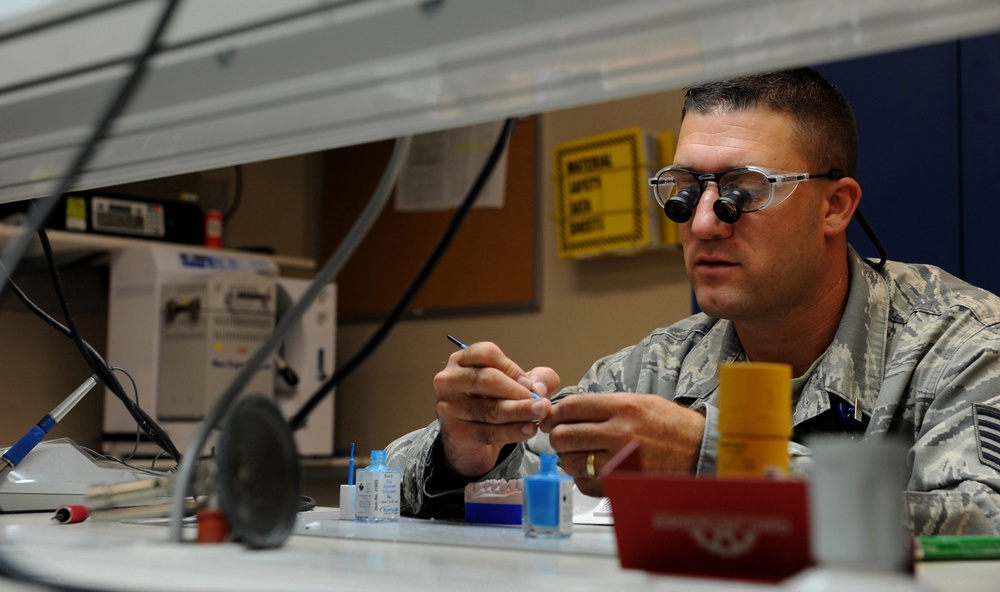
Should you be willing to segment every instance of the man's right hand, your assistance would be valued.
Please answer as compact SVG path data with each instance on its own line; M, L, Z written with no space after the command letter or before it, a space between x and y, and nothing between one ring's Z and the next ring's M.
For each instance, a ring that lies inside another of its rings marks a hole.
M551 405L547 395L559 389L559 377L551 368L539 367L525 373L493 343L483 342L473 344L451 355L446 368L434 377L434 387L437 394L437 415L440 425L440 436L446 458L452 470L463 476L474 477L484 474L495 466L501 450L506 444L528 440L538 432L537 422L548 415ZM541 398L534 399L530 391L537 393Z

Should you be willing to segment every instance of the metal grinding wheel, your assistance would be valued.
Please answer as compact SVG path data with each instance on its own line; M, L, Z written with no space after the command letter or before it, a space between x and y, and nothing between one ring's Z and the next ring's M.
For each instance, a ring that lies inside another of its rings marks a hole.
M225 515L234 539L256 549L277 547L283 544L293 529L300 500L301 486L301 472L296 446L289 426L272 399L259 395L251 395L239 400L224 420L217 444L217 464L219 503Z

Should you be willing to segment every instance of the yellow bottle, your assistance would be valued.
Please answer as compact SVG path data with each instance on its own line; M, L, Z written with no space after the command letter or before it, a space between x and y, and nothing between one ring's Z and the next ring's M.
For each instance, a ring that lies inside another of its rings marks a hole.
M719 433L716 472L719 477L784 477L789 473L788 442L792 432L791 385L791 368L788 364L768 363L730 363L719 365L718 429Z

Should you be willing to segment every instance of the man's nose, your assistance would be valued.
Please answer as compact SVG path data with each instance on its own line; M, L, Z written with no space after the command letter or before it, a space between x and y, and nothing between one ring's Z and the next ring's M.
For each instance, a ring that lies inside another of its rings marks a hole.
M709 239L727 236L732 233L732 225L724 222L718 218L713 209L714 203L719 198L718 185L712 182L707 183L697 204L691 222L691 233L699 239Z

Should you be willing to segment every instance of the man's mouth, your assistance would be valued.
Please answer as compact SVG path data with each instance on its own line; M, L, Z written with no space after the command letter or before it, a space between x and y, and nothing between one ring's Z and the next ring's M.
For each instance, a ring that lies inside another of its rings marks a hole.
M714 268L731 267L736 265L736 263L722 259L707 257L702 257L697 260L696 264L700 267Z

